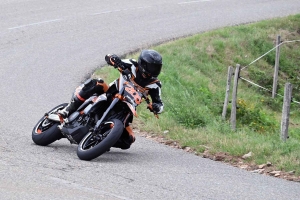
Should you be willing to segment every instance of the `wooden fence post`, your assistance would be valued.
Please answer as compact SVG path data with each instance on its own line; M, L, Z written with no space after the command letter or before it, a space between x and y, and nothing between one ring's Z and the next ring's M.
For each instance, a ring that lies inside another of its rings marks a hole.
M234 81L232 97L232 101L231 116L231 128L234 130L236 130L236 118L237 102L237 96L238 82L240 71L240 66L238 63L235 70L234 79Z
M280 46L279 46L281 42L280 41L280 36L277 37L276 46L277 46L276 49L276 56L275 61L274 72L273 83L272 98L275 98L277 92L278 76L279 66L280 50Z
M226 87L225 98L223 107L222 118L224 120L226 119L226 115L229 99L229 95L230 91L231 81L233 73L233 67L231 66L229 66L228 69L227 83Z
M282 113L281 130L281 139L285 142L288 137L288 132L289 122L290 110L290 106L292 98L292 85L290 83L286 83L285 85L284 96L283 109Z

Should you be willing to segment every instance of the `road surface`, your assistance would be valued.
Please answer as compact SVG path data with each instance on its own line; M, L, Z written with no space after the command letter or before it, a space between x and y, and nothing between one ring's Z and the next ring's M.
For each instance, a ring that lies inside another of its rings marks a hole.
M75 87L91 75L96 68L103 65L105 53L114 53L120 55L166 41L218 28L300 13L300 0L201 0L197 1L179 0L154 0L150 1L140 0L121 1L95 0L86 1L78 0L69 1L65 0L1 0L0 5L0 92L1 96L0 117L0 199L28 199L32 200L49 199L150 199L252 199L300 199L300 184L248 172L221 163L213 161L139 137L130 150L124 151L115 149L90 162L80 161L76 155L76 145L70 145L68 141L62 140L47 147L35 146L31 139L31 130L42 114L58 104L69 101Z

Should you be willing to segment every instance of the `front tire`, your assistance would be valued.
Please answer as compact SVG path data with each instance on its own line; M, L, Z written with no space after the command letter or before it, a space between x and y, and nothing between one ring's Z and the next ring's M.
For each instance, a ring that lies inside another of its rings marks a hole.
M32 132L32 139L35 144L42 146L46 146L62 138L63 136L61 132L58 128L59 123L48 119L47 118L46 116L43 116L37 123L33 129ZM50 110L48 113L48 115L52 113L56 113L58 110L62 109L69 104L65 103L63 103Z
M124 126L122 122L120 120L116 119L112 119L112 120L105 122L105 123L101 129L101 132L95 135L93 132L89 132L81 141L78 146L77 151L77 156L82 160L86 160L88 161L93 159L103 154L104 153L118 141L121 136L123 132ZM103 138L99 137L100 134L103 135L107 135Z

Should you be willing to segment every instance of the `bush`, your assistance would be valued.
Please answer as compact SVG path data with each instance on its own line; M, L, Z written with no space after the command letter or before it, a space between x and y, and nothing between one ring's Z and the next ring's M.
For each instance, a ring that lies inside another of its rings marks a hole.
M257 132L262 133L268 133L275 132L277 128L275 119L268 115L259 108L252 104L248 104L245 100L241 99L238 99L238 104L237 102L238 107L237 112L237 117L238 121L240 124L245 125Z

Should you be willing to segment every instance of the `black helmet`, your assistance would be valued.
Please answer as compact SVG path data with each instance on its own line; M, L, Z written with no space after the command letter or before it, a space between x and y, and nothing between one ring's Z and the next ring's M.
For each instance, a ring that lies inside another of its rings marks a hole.
M143 50L140 55L138 59L138 72L139 74L140 72L144 79L145 78L157 77L160 73L162 66L162 58L160 54L157 51L153 50Z

